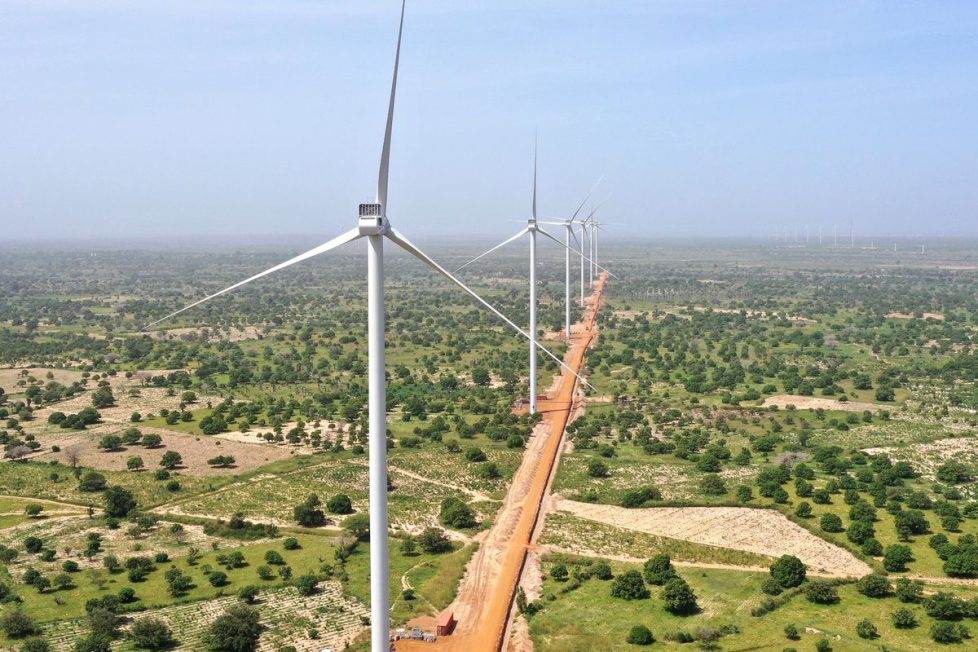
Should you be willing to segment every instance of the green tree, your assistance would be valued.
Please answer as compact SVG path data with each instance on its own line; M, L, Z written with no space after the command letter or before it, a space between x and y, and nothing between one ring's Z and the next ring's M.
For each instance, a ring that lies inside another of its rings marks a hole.
M667 581L663 588L662 594L662 598L665 608L672 613L677 614L689 614L693 612L697 609L697 605L696 596L689 584L682 578L677 576Z
M204 644L207 652L252 652L256 649L262 628L258 611L244 605L232 605L208 627L204 635Z
M160 619L150 617L137 620L129 630L128 639L137 649L156 650L162 650L173 646L176 642L168 625Z
M628 644L643 646L650 645L655 642L654 636L653 635L649 628L643 625L635 625L630 630L626 640Z
M784 555L771 564L769 571L772 578L781 586L785 588L792 588L798 586L804 582L806 578L806 565L798 558L791 555Z
M107 516L121 518L126 516L137 507L136 499L131 491L121 486L108 486L103 495L105 503L105 511Z
M654 556L646 561L643 567L643 575L644 579L648 584L658 586L664 585L668 581L677 576L676 572L671 563L671 557L667 554L662 553Z
M638 571L630 570L615 577L611 586L611 596L627 600L646 599L650 597L650 592L646 587L641 575Z

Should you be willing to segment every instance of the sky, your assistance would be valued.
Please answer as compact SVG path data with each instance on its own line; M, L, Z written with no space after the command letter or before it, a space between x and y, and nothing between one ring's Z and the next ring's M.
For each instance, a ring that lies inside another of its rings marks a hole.
M535 135L538 139L540 216L567 217L601 178L592 196L608 226L607 239L709 235L773 238L776 230L847 230L851 219L857 236L978 235L978 2L716 0L588 1L408 0L393 137L388 214L393 225L411 235L455 237L504 235L529 215ZM400 5L394 0L0 0L0 240L144 238L156 242L202 237L229 241L308 234L324 240L355 224L357 203L374 199Z

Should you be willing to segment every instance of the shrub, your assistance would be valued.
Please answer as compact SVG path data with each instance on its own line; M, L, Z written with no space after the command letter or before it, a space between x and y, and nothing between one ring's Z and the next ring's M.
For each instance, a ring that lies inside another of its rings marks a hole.
M297 539L293 537L288 537L283 542L283 548L286 550L296 550L301 547Z
M785 636L790 640L797 640L801 637L797 628L794 624L789 624L785 626L784 631Z
M913 561L914 559L911 549L907 546L899 544L894 544L886 548L884 552L883 565L886 571L891 572L902 572L907 570L907 564Z
M417 538L418 543L424 552L431 554L438 554L450 552L453 548L451 542L443 532L436 528L428 527Z
M820 526L823 531L833 533L843 532L843 527L842 522L840 517L831 513L827 513L822 516L820 520Z
M625 642L634 645L642 645L640 646L650 645L656 641L652 633L645 625L636 625L631 628Z
M830 643L827 638L823 638L817 641L815 646L816 652L831 652L832 648Z
M326 523L325 513L318 508L321 503L317 495L311 494L304 502L294 508L293 512L294 518L298 524L304 527L320 527Z
M696 595L686 581L677 576L666 582L662 592L662 598L666 609L675 614L688 614L694 612L697 608Z
M51 652L51 647L47 640L40 638L35 638L25 641L19 649L19 652Z
M591 460L587 466L587 474L593 478L605 478L609 476L609 469L606 463L600 460Z
M227 574L222 571L212 571L208 576L208 580L211 585L215 587L220 587L226 585L228 582Z
M658 488L651 486L645 486L625 492L621 498L620 505L627 508L639 508L645 506L648 502L662 500L661 492Z
M345 515L353 512L352 502L348 495L344 494L337 494L329 499L326 506L329 513Z
M23 611L19 609L14 609L0 617L0 628L7 637L13 639L18 639L26 637L36 633L37 627L33 620Z
M611 596L627 600L646 599L650 597L650 592L646 587L641 575L638 571L630 570L615 577L612 583L611 590Z
M256 649L259 637L262 630L259 613L255 610L243 605L236 605L230 607L207 628L204 637L205 648L210 652L251 652Z
M938 620L956 620L961 618L965 613L965 604L962 600L947 592L939 592L924 601L925 610L928 615Z
M791 555L784 555L771 564L769 571L772 577L784 588L792 588L798 586L804 582L806 578L806 565L798 558Z
M838 601L838 594L835 586L824 580L815 579L807 583L803 591L805 596L810 602L818 604L832 604Z
M563 582L567 580L569 576L569 573L566 565L562 563L557 563L551 568L550 575L552 579L559 582Z
M44 543L43 540L35 536L28 536L24 538L23 542L26 552L33 554L39 553L43 548Z
M453 496L449 496L442 501L439 520L444 526L461 529L474 527L476 523L475 513L465 502L458 498Z
M922 598L924 586L923 582L918 580L910 580L906 578L899 578L896 582L895 594L900 601L906 603L912 603L919 602Z
M105 514L110 517L123 518L136 508L137 504L134 496L130 490L120 486L111 486L105 489L103 496L105 503Z
M645 581L651 585L663 585L669 580L677 575L671 563L671 557L667 554L658 554L646 561L643 568L643 576Z
M863 619L856 624L856 632L859 637L865 639L874 639L878 637L879 633L877 627L867 619Z
M145 618L134 622L127 636L134 646L140 649L155 650L162 650L173 646L175 642L171 630L164 621L154 618Z
M917 619L913 611L904 607L893 612L891 616L892 621L895 627L899 629L908 629L916 627L918 623Z
M938 622L933 625L930 631L931 638L936 642L944 644L959 643L970 637L970 632L963 625L945 622Z
M314 575L310 574L306 574L294 579L293 584L301 596L309 596L313 595L317 592L318 578Z
M859 592L867 597L876 598L884 598L890 595L892 591L892 587L888 579L882 575L872 574L864 577L859 580L856 585Z
M763 583L761 589L763 593L773 596L779 596L784 590L780 583L773 578L767 578Z
M252 585L247 585L240 588L238 593L238 597L247 604L253 604L257 601L260 591L259 587Z
M609 580L613 578L612 570L609 564L600 560L592 566L592 573L594 577L600 580Z

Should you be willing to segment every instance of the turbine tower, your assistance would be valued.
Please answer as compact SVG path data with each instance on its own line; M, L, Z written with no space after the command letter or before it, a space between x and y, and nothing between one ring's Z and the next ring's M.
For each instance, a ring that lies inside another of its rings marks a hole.
M529 329L530 336L529 359L529 412L534 415L537 411L537 361L536 348L539 346L536 341L537 331L537 288L536 271L537 235L538 233L552 240L570 252L579 253L539 227L537 216L537 148L535 142L532 205L531 214L527 221L527 226L514 235L472 259L455 270L456 273L491 253L517 240L525 235L529 236L530 255L529 260Z
M391 136L405 4L402 0L401 12L386 125L380 162L376 196L373 203L360 204L356 227L312 249L180 309L148 325L153 326L189 309L260 278L358 239L366 237L368 248L368 340L369 504L370 514L371 652L389 652L389 585L386 412L384 268L383 252L384 238L388 239L451 281L522 336L534 343L536 338L527 333L413 244L389 224L387 216L387 201ZM579 379L577 374L546 348L539 348Z
M578 206L570 218L557 221L541 221L540 224L563 226L565 230L565 325L564 333L568 339L571 335L571 280L570 275L571 269L570 258L573 251L571 245L572 241L577 245L576 253L579 253L581 260L581 305L584 301L583 274L585 257L583 253L583 246L574 233L573 227L578 215L593 192L593 187L586 197Z

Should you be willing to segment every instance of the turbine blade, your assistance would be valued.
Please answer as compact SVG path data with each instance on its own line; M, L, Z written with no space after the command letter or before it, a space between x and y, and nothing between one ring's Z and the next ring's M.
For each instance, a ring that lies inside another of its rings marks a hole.
M455 270L456 273L461 270L496 250L516 240L524 235L529 231L526 227L515 235L476 257Z
M381 205L381 210L386 218L388 186L390 150L393 118L399 62L399 57L403 28L406 0L402 0L402 4L398 35L393 72L386 126L379 171L376 202Z
M535 133L534 148L534 163L533 186L532 209L532 218L535 222L537 218L537 138Z
M461 281L420 250L395 229L389 228L386 233L387 237L403 249L417 258L448 279L472 297L518 333L531 342L548 356L557 362L560 366L568 371L581 382L591 388L595 389L588 381L583 378L557 356L541 345L529 334L518 326Z
M147 325L148 328L167 320L189 309L267 275L335 248L361 237L357 229L353 229L331 240L275 266L208 296Z
M580 251L568 246L563 242L554 236L541 229L537 229L537 232L552 240L564 248L578 255L583 256L584 259L596 265L601 270L606 272L611 276L618 279L618 277L605 268L592 261Z
M591 196L603 179L603 174L595 183L581 202L570 218L570 220L572 223L587 202L588 202Z

